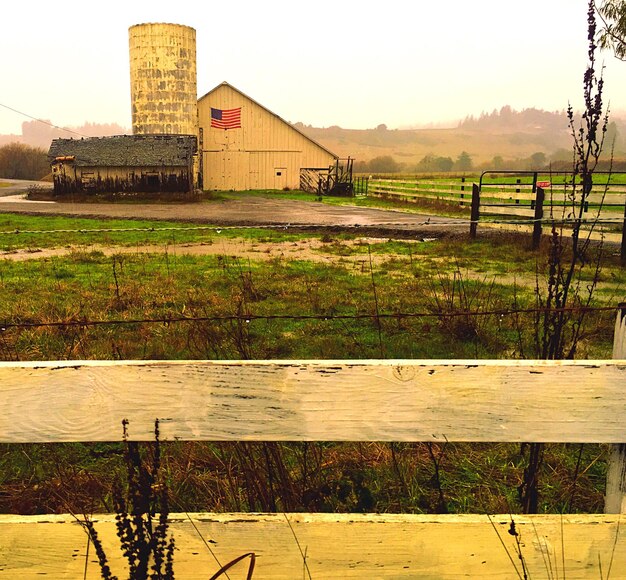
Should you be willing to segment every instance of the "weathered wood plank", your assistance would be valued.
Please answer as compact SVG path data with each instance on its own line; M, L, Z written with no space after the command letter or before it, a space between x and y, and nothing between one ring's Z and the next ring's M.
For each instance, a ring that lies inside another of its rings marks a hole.
M486 516L454 516L301 514L172 514L172 530L176 539L174 570L178 579L205 579L218 570L218 565L189 520L191 518L217 559L223 564L249 551L258 555L253 579L303 579L303 559L294 536L298 540L313 579L346 578L386 578L455 579L461 577L507 579L518 577L506 549L521 572L513 535L509 535L510 516L492 516L495 528ZM626 525L619 525L618 516L588 516L514 516L530 577L549 577L545 566L550 566L554 578L600 578L598 562L605 575L611 564L611 553L616 540L610 578L626 578ZM0 578L27 580L44 576L57 579L82 578L85 563L86 535L71 516L50 516L28 517L0 516ZM96 524L113 572L122 576L123 565L112 516L95 516ZM90 552L87 578L99 578L99 570L92 545ZM232 579L246 577L243 563L228 573Z
M410 189L388 188L374 187L369 190L369 193L392 195L400 197L408 197L422 199L443 199L451 201L457 201L462 199L461 194L465 195L467 198L471 192L439 190L419 189Z
M122 419L130 420L130 439L152 440L154 419L160 419L163 439L204 440L399 441L590 442L620 443L626 440L626 361L479 361L386 360L380 361L97 361L0 363L0 442L120 441Z
M610 445L607 469L607 475L605 505L605 513L620 514L626 514L626 443ZM613 359L622 359L626 358L626 304L620 304L616 318L614 335L613 354Z

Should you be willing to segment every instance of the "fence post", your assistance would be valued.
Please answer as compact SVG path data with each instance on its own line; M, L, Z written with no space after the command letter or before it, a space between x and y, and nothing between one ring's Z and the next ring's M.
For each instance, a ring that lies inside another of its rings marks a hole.
M477 227L480 213L479 209L480 203L480 190L477 184L473 183L472 188L472 199L470 219L471 220L470 227L470 237L475 239L477 232Z
M543 188L537 186L536 191L534 221L533 231L532 246L533 249L538 249L540 244L542 232L542 225L541 221L543 217L543 205L545 197L545 193Z
M622 261L622 266L626 266L626 202L624 205L624 221L622 224L622 249L620 253L621 263Z
M607 473L605 504L605 513L610 514L626 514L626 443L610 445ZM618 307L615 329L613 351L613 359L626 359L626 303L620 303Z

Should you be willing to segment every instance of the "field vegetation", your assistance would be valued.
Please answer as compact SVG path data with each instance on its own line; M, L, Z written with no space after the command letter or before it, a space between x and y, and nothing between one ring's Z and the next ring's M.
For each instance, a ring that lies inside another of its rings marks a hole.
M362 238L358 233L338 234L258 229L190 229L190 224L128 220L111 221L7 215L0 217L4 258L0 263L1 314L0 357L4 360L105 359L251 359L484 358L520 358L532 351L532 327L535 285L543 283L547 246L531 252L529 238L511 234L489 234L472 241L465 236L450 236L428 241ZM266 511L497 512L519 511L518 492L526 460L518 445L335 443L164 443L162 456L174 510ZM18 513L112 511L111 486L115 471L122 466L122 446L115 444L0 445L0 511ZM601 511L607 450L601 445L549 445L544 452L540 512ZM581 358L610 358L614 311L593 311L577 355ZM613 306L623 298L626 274L608 250L593 306ZM184 253L189 245L207 252ZM246 247L245 258L233 248ZM62 233L27 233L64 229Z

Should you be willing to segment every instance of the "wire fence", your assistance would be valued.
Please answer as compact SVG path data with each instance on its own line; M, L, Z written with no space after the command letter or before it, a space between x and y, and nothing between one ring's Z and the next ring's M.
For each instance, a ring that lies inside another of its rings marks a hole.
M0 230L1 236L22 235L91 234L106 233L151 233L205 231L219 234L224 231L251 230L288 230L292 229L311 230L317 230L331 228L338 228L352 230L393 227L402 229L412 227L437 227L466 226L472 223L511 225L526 225L535 223L561 225L576 224L621 224L625 221L623 217L604 218L599 219L559 218L547 217L536 219L531 218L523 219L485 219L475 220L459 218L449 219L436 217L414 222L376 222L364 224L352 223L342 224L296 223L254 224L246 225L175 226L161 227L105 228L89 228L30 230L22 229Z
M36 322L6 322L0 325L0 332L13 328L39 328L82 327L148 324L168 324L194 322L242 322L283 320L290 321L302 321L319 320L323 321L344 320L361 320L384 319L395 320L429 318L447 318L489 316L501 316L527 314L563 313L570 312L584 313L617 312L621 310L619 306L581 306L562 308L527 308L484 310L464 310L433 312L389 312L354 314L301 314L297 315L283 314L260 315L254 314L236 315L190 316L169 316L149 318L94 320L83 319L75 320Z
M491 317L508 318L531 315L537 317L549 312L596 314L618 311L618 306L574 306L566 308L513 307L507 308L489 308L495 304L485 304L483 308L468 308L458 304L451 305L450 309L418 306L417 312L406 308L385 312L372 302L370 306L365 305L362 312L337 312L289 313L282 312L253 313L247 304L243 312L202 313L202 315L183 314L184 310L170 313L166 304L152 304L154 316L134 316L128 311L129 317L115 317L114 310L109 313L114 315L108 319L102 310L93 312L96 316L83 315L78 312L66 315L49 313L39 321L36 315L27 320L19 314L7 316L5 311L4 322L0 321L0 340L12 330L18 332L33 329L75 329L79 331L97 327L126 327L146 325L223 324L231 323L245 325L258 321L269 323L273 321L297 322L318 321L331 323L335 321L368 321L380 327L382 321L431 320L445 321ZM278 224L239 225L172 225L140 227L23 229L0 230L0 236L40 235L47 236L74 234L106 234L139 232L150 234L181 232L208 232L216 234L241 230L271 230L278 231L314 229L324 229L320 225L311 223L301 224L282 223ZM328 226L357 231L363 228L390 227L404 228L414 226L466 226L471 220L431 218L418 221ZM524 219L500 219L489 221L495 224L508 224L529 223ZM537 221L544 223L553 223L557 220L546 218ZM563 222L573 222L582 220L559 220ZM598 220L589 220L596 224Z

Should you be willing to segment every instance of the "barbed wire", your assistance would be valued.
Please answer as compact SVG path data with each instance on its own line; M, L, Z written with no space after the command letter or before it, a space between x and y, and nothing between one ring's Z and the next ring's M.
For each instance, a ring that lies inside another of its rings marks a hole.
M476 316L504 316L516 314L541 314L549 312L575 312L586 313L618 311L622 305L616 306L600 306L592 307L586 306L558 308L533 308L478 310L474 311L460 310L449 312L410 312L343 314L275 314L263 315L255 314L233 315L191 316L168 316L148 318L97 320L79 319L60 321L36 322L7 322L0 324L0 333L13 328L32 328L85 327L148 324L165 324L195 322L239 322L250 323L254 321L273 321L278 320L301 321L322 320L320 321L347 320L387 319L397 320L425 318L450 318Z
M433 227L466 226L471 224L486 225L494 224L517 225L532 225L536 223L561 225L574 224L588 225L607 224L622 224L626 218L622 217L590 219L567 218L561 219L543 218L537 219L475 220L466 219L442 220L433 221L429 219L418 222L382 222L367 224L331 224L309 223L294 224L289 223L225 225L187 226L148 227L102 228L51 229L43 230L26 230L18 228L10 230L0 230L0 235L22 235L63 234L71 233L84 234L107 233L124 233L135 232L152 233L180 231L213 231L218 234L224 231L262 229L288 230L293 229L356 229L377 229L391 227L402 229L428 226Z

